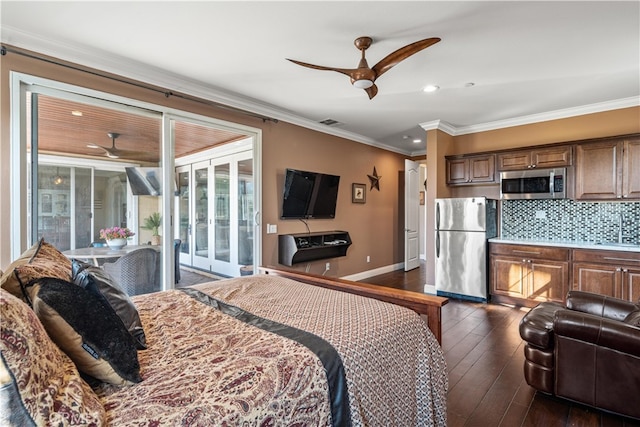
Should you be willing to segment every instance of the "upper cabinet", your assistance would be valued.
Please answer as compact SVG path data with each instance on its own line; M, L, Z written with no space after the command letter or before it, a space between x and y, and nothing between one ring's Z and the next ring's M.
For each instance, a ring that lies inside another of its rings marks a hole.
M497 171L522 170L536 168L553 168L558 167L571 166L573 158L571 144L562 146L523 150L513 151L505 153L501 153L497 155Z
M447 185L464 185L495 183L495 155L491 154L485 154L474 156L454 156L446 158Z
M621 199L640 200L640 136L636 135L631 137L624 137L601 142L580 144L576 148L576 200L616 200Z

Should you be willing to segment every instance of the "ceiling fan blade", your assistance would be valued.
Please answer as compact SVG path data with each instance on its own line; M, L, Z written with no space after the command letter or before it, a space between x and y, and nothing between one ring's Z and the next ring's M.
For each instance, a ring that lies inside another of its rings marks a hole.
M378 89L376 85L375 84L370 87L365 89L364 89L367 93L369 97L369 99L371 99L376 96L377 92L378 94Z
M436 37L422 40L412 43L397 50L388 55L376 64L373 69L377 78L396 65L400 62L416 53L442 40Z
M120 158L120 155L118 153L119 150L106 147L98 145L94 143L89 143L88 142L87 147L93 149L98 149L102 150L107 157L111 158L116 159Z
M313 69L331 71L333 71L352 77L352 74L358 70L356 69L348 69L336 68L321 66L307 63L287 58L285 58L289 61L301 66Z

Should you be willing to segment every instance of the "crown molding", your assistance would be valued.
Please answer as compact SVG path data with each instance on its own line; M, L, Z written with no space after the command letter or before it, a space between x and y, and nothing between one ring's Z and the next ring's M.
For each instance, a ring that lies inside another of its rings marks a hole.
M422 123L420 125L425 131L437 129L447 133L452 136L456 136L506 128L536 123L567 118L583 115L626 108L640 106L640 97L631 97L621 99L608 101L592 104L535 114L479 124L466 126L456 127L444 121L438 120Z
M457 130L454 126L447 122L440 120L435 120L433 121L425 122L418 125L426 131L433 130L437 129L447 133L448 134L454 136L457 134Z

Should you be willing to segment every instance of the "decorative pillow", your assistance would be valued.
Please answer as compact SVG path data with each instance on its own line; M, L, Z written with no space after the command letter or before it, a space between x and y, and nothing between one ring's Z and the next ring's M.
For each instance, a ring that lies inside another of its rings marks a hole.
M109 304L120 318L128 330L135 340L138 349L146 349L146 338L138 312L135 306L127 294L116 281L111 278L105 271L98 267L75 259L72 259L72 281L78 285L102 299Z
M34 279L41 277L54 277L69 281L71 278L71 261L54 246L41 239L38 243L28 250L17 260L12 263L2 277L1 287L17 297L26 300L27 296L23 290L24 286Z
M106 417L103 405L88 384L82 380L74 363L50 339L32 310L20 300L4 290L0 290L0 311L2 319L0 326L0 407L4 409L0 415L0 425L79 425L96 426L105 424Z
M624 323L630 324L637 327L640 327L640 310L635 310L627 315L625 319L624 318Z
M127 385L141 381L139 365L135 341L113 309L101 298L72 283L54 278L39 278L28 284L27 290L32 301L33 309L51 338L75 363L80 371L99 380L117 385Z
M0 287L17 297L23 299L24 297L20 287L20 283L14 273L15 268L27 264L33 257L44 241L42 238L38 243L34 244L31 248L27 249L20 257L12 262L3 273L0 279Z

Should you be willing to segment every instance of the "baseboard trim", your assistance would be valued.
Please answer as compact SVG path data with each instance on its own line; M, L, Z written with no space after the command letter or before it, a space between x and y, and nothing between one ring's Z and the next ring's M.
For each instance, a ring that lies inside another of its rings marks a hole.
M399 263L395 264L381 267L371 270L364 271L359 273L341 277L342 279L354 281L359 281L364 280L368 278L398 270L404 268L404 263Z

